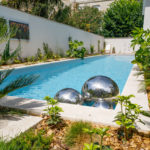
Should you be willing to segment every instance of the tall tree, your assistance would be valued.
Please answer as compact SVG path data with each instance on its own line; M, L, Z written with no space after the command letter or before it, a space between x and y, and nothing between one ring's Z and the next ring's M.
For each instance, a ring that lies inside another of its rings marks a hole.
M102 28L102 34L106 37L127 37L131 35L131 31L136 27L142 27L143 23L142 6L142 1L136 0L115 0L110 6L110 8L108 8L104 16Z

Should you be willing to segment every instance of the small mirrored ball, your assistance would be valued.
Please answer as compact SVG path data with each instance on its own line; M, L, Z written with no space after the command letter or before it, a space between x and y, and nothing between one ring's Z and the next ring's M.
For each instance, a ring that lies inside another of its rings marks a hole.
M63 89L57 92L54 98L60 102L64 103L77 104L81 104L82 102L82 97L80 93L76 90L71 88L66 88L64 89Z

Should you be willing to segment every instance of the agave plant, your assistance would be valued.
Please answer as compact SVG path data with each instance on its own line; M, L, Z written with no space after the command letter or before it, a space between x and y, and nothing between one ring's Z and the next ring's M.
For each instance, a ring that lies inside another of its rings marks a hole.
M18 57L18 54L21 49L21 45L19 44L17 48L16 47L16 51L15 49L11 54L10 51L10 41L9 39L2 54L1 53L1 57L0 64L5 64L10 60L16 57L17 55Z
M37 75L25 75L18 77L18 78L11 82L3 88L0 88L0 99L9 93L17 89L30 85L40 76ZM4 83L6 78L10 75L13 70L6 70L4 71L0 71L0 87L1 87L3 83Z

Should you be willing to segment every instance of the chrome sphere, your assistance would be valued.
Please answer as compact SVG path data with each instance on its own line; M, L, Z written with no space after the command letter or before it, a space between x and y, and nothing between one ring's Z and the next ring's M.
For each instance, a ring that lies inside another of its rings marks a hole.
M83 104L85 106L89 106L96 107L104 109L114 109L115 105L116 106L115 102L109 102L101 99L96 101L94 100L87 101L85 100Z
M63 89L57 92L54 98L60 102L74 104L81 104L82 102L82 97L80 93L74 89L70 88L67 88Z
M96 99L100 98L104 99L108 101L109 101L113 100L110 98L117 96L119 93L119 89L117 85L111 78L104 76L97 76L93 77L86 81L82 88L82 94L85 100L86 99Z

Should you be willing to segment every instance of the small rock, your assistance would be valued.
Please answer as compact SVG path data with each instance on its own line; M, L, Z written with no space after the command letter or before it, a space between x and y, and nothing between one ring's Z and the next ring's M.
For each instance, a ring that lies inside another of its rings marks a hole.
M144 140L145 145L146 144L150 144L150 140Z
M47 135L52 135L53 133L52 129L51 131L50 129L47 133Z

